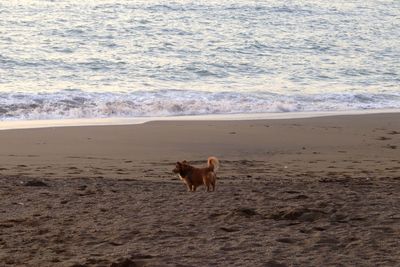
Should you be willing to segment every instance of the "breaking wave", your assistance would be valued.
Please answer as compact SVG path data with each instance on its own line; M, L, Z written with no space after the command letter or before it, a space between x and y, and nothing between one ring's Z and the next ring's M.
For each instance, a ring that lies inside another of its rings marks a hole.
M195 115L222 114L239 114L289 112L337 111L383 109L400 109L400 93L371 94L344 93L287 95L272 93L249 93L215 92L172 90L146 91L139 91L127 93L107 92L86 92L79 90L63 90L58 92L34 93L0 93L0 120L31 120L54 119L126 117L126 118Z

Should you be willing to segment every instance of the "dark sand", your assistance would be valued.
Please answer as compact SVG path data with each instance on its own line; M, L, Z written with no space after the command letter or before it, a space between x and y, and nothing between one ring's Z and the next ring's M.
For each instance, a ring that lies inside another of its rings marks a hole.
M400 114L378 114L374 115L344 116L292 120L204 122L154 122L141 125L123 126L75 127L0 131L0 266L400 266ZM216 192L206 193L201 186L196 193L186 192L185 186L171 171L176 161L185 159L197 166L204 166L207 157L213 155L221 159L221 167Z

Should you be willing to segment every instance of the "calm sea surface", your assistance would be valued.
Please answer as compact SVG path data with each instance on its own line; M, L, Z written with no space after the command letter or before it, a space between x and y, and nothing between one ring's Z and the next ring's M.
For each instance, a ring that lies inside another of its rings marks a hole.
M127 117L275 112L332 111L396 108L400 110L400 1L369 0L349 1L277 1L155 1L74 1L12 1L0 0L0 120Z

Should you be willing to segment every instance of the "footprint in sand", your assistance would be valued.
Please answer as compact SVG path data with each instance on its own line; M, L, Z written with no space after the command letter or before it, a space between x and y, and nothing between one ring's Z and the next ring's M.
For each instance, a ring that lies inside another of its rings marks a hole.
M16 166L18 167L16 168L25 168L29 166L21 164Z

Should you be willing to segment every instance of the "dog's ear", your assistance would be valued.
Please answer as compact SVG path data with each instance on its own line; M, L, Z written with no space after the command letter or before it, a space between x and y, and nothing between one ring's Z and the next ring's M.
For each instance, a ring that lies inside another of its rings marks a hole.
M188 164L188 161L184 160L181 162L184 164Z

